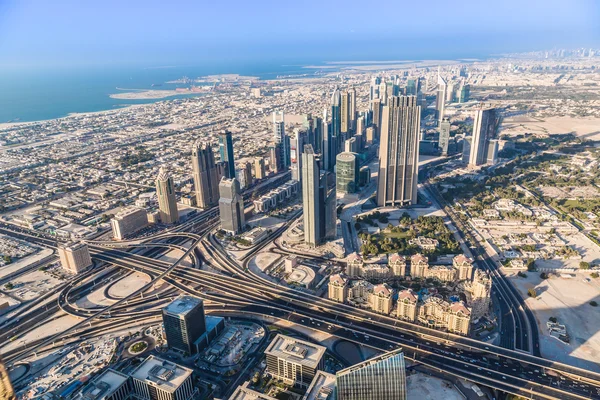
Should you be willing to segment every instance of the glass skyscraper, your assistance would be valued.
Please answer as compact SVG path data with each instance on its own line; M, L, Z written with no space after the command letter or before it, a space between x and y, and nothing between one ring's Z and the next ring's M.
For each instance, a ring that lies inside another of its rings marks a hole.
M336 375L336 384L337 400L404 400L407 398L406 393L406 387L405 364L403 354L400 349L398 349L368 360L340 371Z
M232 139L232 135L230 131L225 130L219 134L219 152L221 161L226 163L226 177L230 179L235 177L235 167L233 145Z

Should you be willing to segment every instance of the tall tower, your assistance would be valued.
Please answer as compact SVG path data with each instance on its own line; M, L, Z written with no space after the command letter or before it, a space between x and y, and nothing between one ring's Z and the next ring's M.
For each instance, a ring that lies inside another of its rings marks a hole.
M162 310L164 329L167 341L168 347L173 348L188 354L193 354L197 352L194 344L206 331L205 314L202 300L196 297L185 295L177 298L164 308Z
M223 178L219 185L219 191L220 195L219 204L220 219L221 223L221 228L228 233L234 235L241 233L244 229L245 225L244 204L240 189L240 184L236 178L229 179Z
M493 160L494 156L493 152L498 150L494 142L490 147L490 141L495 138L497 129L499 124L499 114L497 109L493 108L485 108L481 107L476 112L473 127L469 158L469 167L474 167L485 164L489 159Z
M219 135L219 149L221 161L226 163L225 177L230 178L235 177L235 167L233 145L232 139L232 135L230 131L224 130Z
M341 96L339 90L336 88L333 93L331 103L331 134L335 139L338 143L341 133ZM335 154L331 154L334 159L339 151L339 147L335 149Z
M443 120L445 109L445 105L447 85L445 80L441 77L438 70L437 92L436 93L436 118L438 121L438 125Z
M161 167L156 180L156 189L159 207L159 212L162 223L169 224L177 223L179 220L179 216L176 201L176 197L173 179L171 175L166 168Z
M320 214L321 208L319 195L320 193L320 172L314 151L311 145L306 145L302 154L302 184L303 206L304 233L305 243L310 246L314 247L320 245L322 241L322 236L319 228L322 216Z
M7 370L4 364L0 358L0 399L12 400L16 399L15 393L9 378Z
M254 168L255 174L254 172L255 177L257 180L264 179L266 176L265 165L264 158L260 157L256 158L255 159L254 164Z
M379 153L379 171L377 195L377 206L405 206L417 203L418 150L420 125L420 109L415 96L395 96L390 99L389 104L383 107L381 134Z
M199 140L192 146L192 163L194 187L196 195L197 206L201 208L208 208L214 205L218 202L218 175L214 155L212 148L209 144L202 145Z
M444 119L440 124L439 133L439 137L438 146L441 150L444 157L448 154L448 150L450 135L450 131L451 125L448 119Z
M344 140L348 138L350 127L350 97L349 92L344 91L341 95L341 102L340 115L341 119L340 126L341 135Z
M275 146L278 150L276 153L277 171L281 171L290 166L291 159L290 148L290 141L285 132L285 119L283 111L279 112L273 112L273 135Z
M292 179L300 181L302 180L301 168L302 164L302 155L304 146L308 141L308 136L306 131L298 129L296 129L291 152L292 155L291 160Z
M349 113L350 127L351 129L355 129L355 122L357 117L356 104L356 90L353 86L349 91Z
M381 124L382 104L380 99L376 99L372 102L373 124L373 125L375 129L375 137L376 139L380 138L381 134Z

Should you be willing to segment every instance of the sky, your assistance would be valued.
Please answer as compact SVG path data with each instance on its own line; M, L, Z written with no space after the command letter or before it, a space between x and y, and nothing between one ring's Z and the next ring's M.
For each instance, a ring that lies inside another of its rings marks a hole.
M389 60L459 58L480 57L495 53L549 49L556 47L600 47L600 0L452 0L407 1L403 0L358 1L354 0L209 0L0 0L0 67L28 68L103 65L133 65L160 66L188 64L273 61L297 63L349 60Z

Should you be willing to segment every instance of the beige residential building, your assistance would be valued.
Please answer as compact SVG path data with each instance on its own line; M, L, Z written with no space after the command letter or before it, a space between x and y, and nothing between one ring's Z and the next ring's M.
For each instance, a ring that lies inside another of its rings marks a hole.
M440 329L445 329L452 333L468 336L471 318L471 310L462 302L456 302L451 304L439 297L432 296L427 298L419 305L418 312L418 322L431 328Z
M416 293L411 289L400 291L398 296L397 315L399 319L405 320L411 322L415 322L417 318L418 306L418 298Z
M429 266L427 257L421 254L416 254L411 257L411 269L410 274L412 278L426 278L427 270Z
M361 276L361 270L363 265L363 261L358 253L354 252L347 256L346 259L347 265L346 270L346 274L351 277L356 277Z
M266 172L264 158L260 157L254 159L254 168L255 178L258 180L266 178Z
M340 274L335 274L330 276L328 287L328 298L337 302L344 303L348 296L348 279L344 275Z
M425 274L427 278L433 278L438 280L442 282L450 282L455 281L456 271L453 267L442 265L434 265L428 267Z
M266 357L267 373L276 379L280 379L290 385L298 386L307 388L310 385L318 370L323 370L326 347L311 343L300 339L278 334L270 343L264 353Z
M69 243L58 245L58 251L62 267L67 270L75 274L77 274L91 266L92 262L87 244L80 242L71 242Z
M359 307L364 308L370 308L369 299L369 295L373 289L373 285L365 280L355 280L350 283L347 300L348 304Z
M471 316L471 310L465 306L463 302L456 302L451 304L448 314L448 324L447 328L449 332L461 335L468 335L470 326Z
M389 255L388 260L388 265L393 276L396 277L404 277L406 274L407 260L405 256L396 253Z
M473 281L465 283L465 292L467 296L468 303L471 307L472 319L478 319L487 314L490 306L490 296L492 284L490 276L482 270L476 268Z
M457 271L457 278L459 281L471 279L472 275L473 267L473 261L469 258L462 254L453 257L453 266Z
M146 211L144 209L136 207L130 207L116 214L114 218L111 219L111 225L114 239L121 240L148 226L148 219Z
M389 314L392 309L392 304L393 290L390 286L385 283L374 286L369 294L369 305L372 310L379 313L385 314Z

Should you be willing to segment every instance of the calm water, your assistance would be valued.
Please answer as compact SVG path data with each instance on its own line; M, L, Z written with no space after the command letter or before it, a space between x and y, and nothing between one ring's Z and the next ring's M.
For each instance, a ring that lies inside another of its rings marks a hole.
M175 80L185 76L192 78L213 74L236 73L242 75L258 76L262 79L271 79L281 75L305 74L315 72L297 65L242 65L237 67L215 66L208 68L204 67L134 68L96 68L64 70L32 70L0 72L0 122L33 121L63 117L74 112L89 112L107 110L132 104L150 103L184 96L175 96L162 99L140 100L122 100L110 98L108 95L121 92L115 88L134 89L173 89L177 87L187 87L187 85L168 84L164 82ZM162 84L153 88L152 84Z

